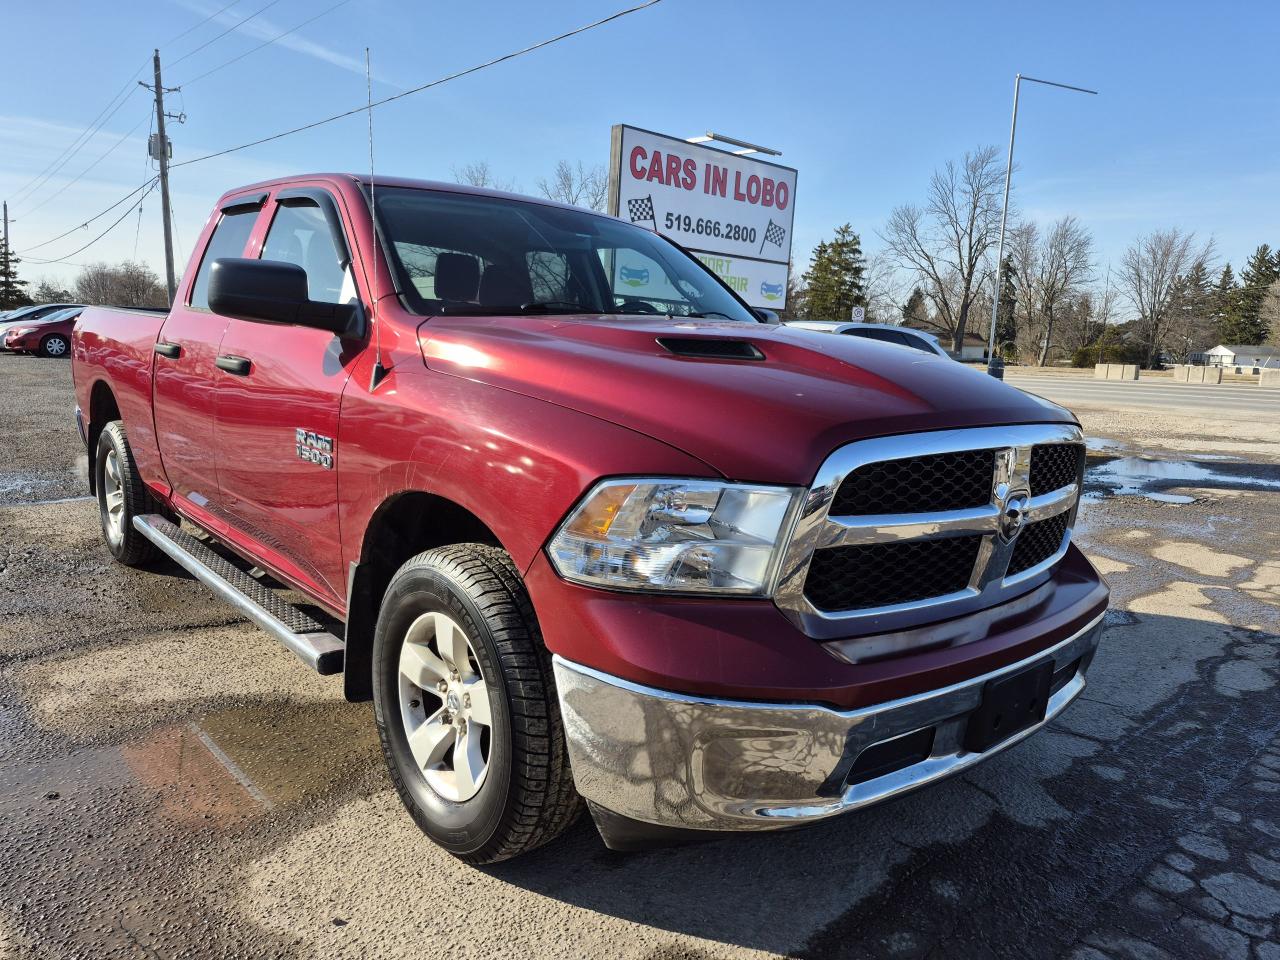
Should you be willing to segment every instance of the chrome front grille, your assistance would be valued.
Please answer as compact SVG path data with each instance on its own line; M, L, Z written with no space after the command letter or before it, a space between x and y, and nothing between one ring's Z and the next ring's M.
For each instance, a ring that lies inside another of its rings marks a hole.
M930 503L936 511L981 506L991 501L995 450L973 450L874 462L857 468L846 477L835 494L830 510L833 515L866 515L916 512L922 502Z
M1026 425L935 432L861 441L839 449L824 463L807 495L785 557L774 601L807 635L821 639L896 632L992 606L1028 591L1046 580L1066 550L1074 520L1084 465L1083 438L1078 428L1058 425Z
M857 610L903 604L966 589L983 540L978 534L941 539L913 540L845 546L822 549L814 553L805 582L805 598L817 608L824 611Z

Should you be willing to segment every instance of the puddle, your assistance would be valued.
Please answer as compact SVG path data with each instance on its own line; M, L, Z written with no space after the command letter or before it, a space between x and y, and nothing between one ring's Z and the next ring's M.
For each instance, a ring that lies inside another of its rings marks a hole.
M158 728L139 741L119 748L124 761L138 783L151 790L160 802L159 810L171 823L226 827L280 806L296 806L329 794L357 770L377 763L378 753L375 729L367 711L348 709L346 705L306 704L286 724L267 706L218 710L186 723Z
M1085 437L1086 450L1100 452L1123 449L1125 445L1118 441L1106 438L1094 437Z
M19 495L28 495L62 482L58 479L33 475L15 474L0 474L0 498L4 498Z
M25 501L7 505L29 507L35 507L57 505L95 500L96 498L91 495L80 495L44 500Z
M1174 504L1187 504L1196 501L1194 496L1168 492L1172 488L1192 487L1214 489L1280 491L1280 466L1269 464L1252 464L1240 462L1235 458L1211 455L1195 459L1163 460L1139 456L1116 457L1090 463L1086 472L1084 501L1096 503L1109 496L1139 496L1153 501Z

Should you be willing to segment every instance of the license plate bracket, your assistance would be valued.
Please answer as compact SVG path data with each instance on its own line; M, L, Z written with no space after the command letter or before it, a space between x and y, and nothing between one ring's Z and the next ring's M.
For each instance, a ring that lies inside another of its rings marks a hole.
M991 680L984 686L982 700L977 709L973 711L966 726L963 744L965 749L972 752L982 752L1025 730L1042 722L1045 718L1055 662L1048 660L1005 677Z

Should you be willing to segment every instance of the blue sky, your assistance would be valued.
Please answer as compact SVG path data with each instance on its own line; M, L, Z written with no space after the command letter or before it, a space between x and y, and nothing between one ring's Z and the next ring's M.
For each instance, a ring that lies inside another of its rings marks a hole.
M1006 144L1014 72L1097 88L1097 98L1025 85L1019 122L1015 199L1021 214L1045 221L1072 212L1095 233L1100 273L1140 233L1175 226L1215 239L1219 257L1236 267L1260 241L1280 245L1280 97L1275 66L1280 10L1274 2L1097 2L1001 4L666 0L652 8L549 48L375 111L379 172L450 180L452 168L480 159L527 192L562 159L607 162L610 125L619 121L681 136L712 130L780 148L783 162L797 168L795 259L803 264L812 245L845 220L861 232L868 252L881 246L876 234L894 205L922 200L931 170L979 144ZM580 25L629 5L627 0L447 4L406 0L351 0L293 35L201 80L195 76L316 15L335 0L240 0L224 14L168 44L228 0L138 0L128 3L8 0L0 17L7 38L5 95L0 100L0 197L9 197L14 246L19 252L73 226L145 180L149 95L139 89L60 172L25 198L21 190L79 134L138 69L149 80L151 47L162 45L167 85L186 85L168 101L188 122L171 130L176 162L305 123L364 102L363 50L372 47L375 97L388 95ZM297 171L366 169L365 118L358 116L267 145L174 171L174 202L181 268L214 199L230 186ZM162 271L158 197L152 194L142 212L66 265L25 265L24 276L72 279L81 263L137 256ZM115 214L29 256L66 256L114 219ZM184 54L256 11L256 18L179 63ZM113 153L57 196L51 195L117 142Z

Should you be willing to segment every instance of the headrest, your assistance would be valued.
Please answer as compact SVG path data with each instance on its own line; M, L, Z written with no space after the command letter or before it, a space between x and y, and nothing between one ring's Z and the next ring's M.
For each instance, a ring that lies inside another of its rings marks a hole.
M521 274L505 267L494 264L487 267L480 284L478 298L480 304L487 306L508 306L517 307L533 300L532 288L527 273Z
M475 300L480 277L479 262L474 256L456 253L439 253L436 260L435 279L435 291L438 299L454 301L470 301Z

